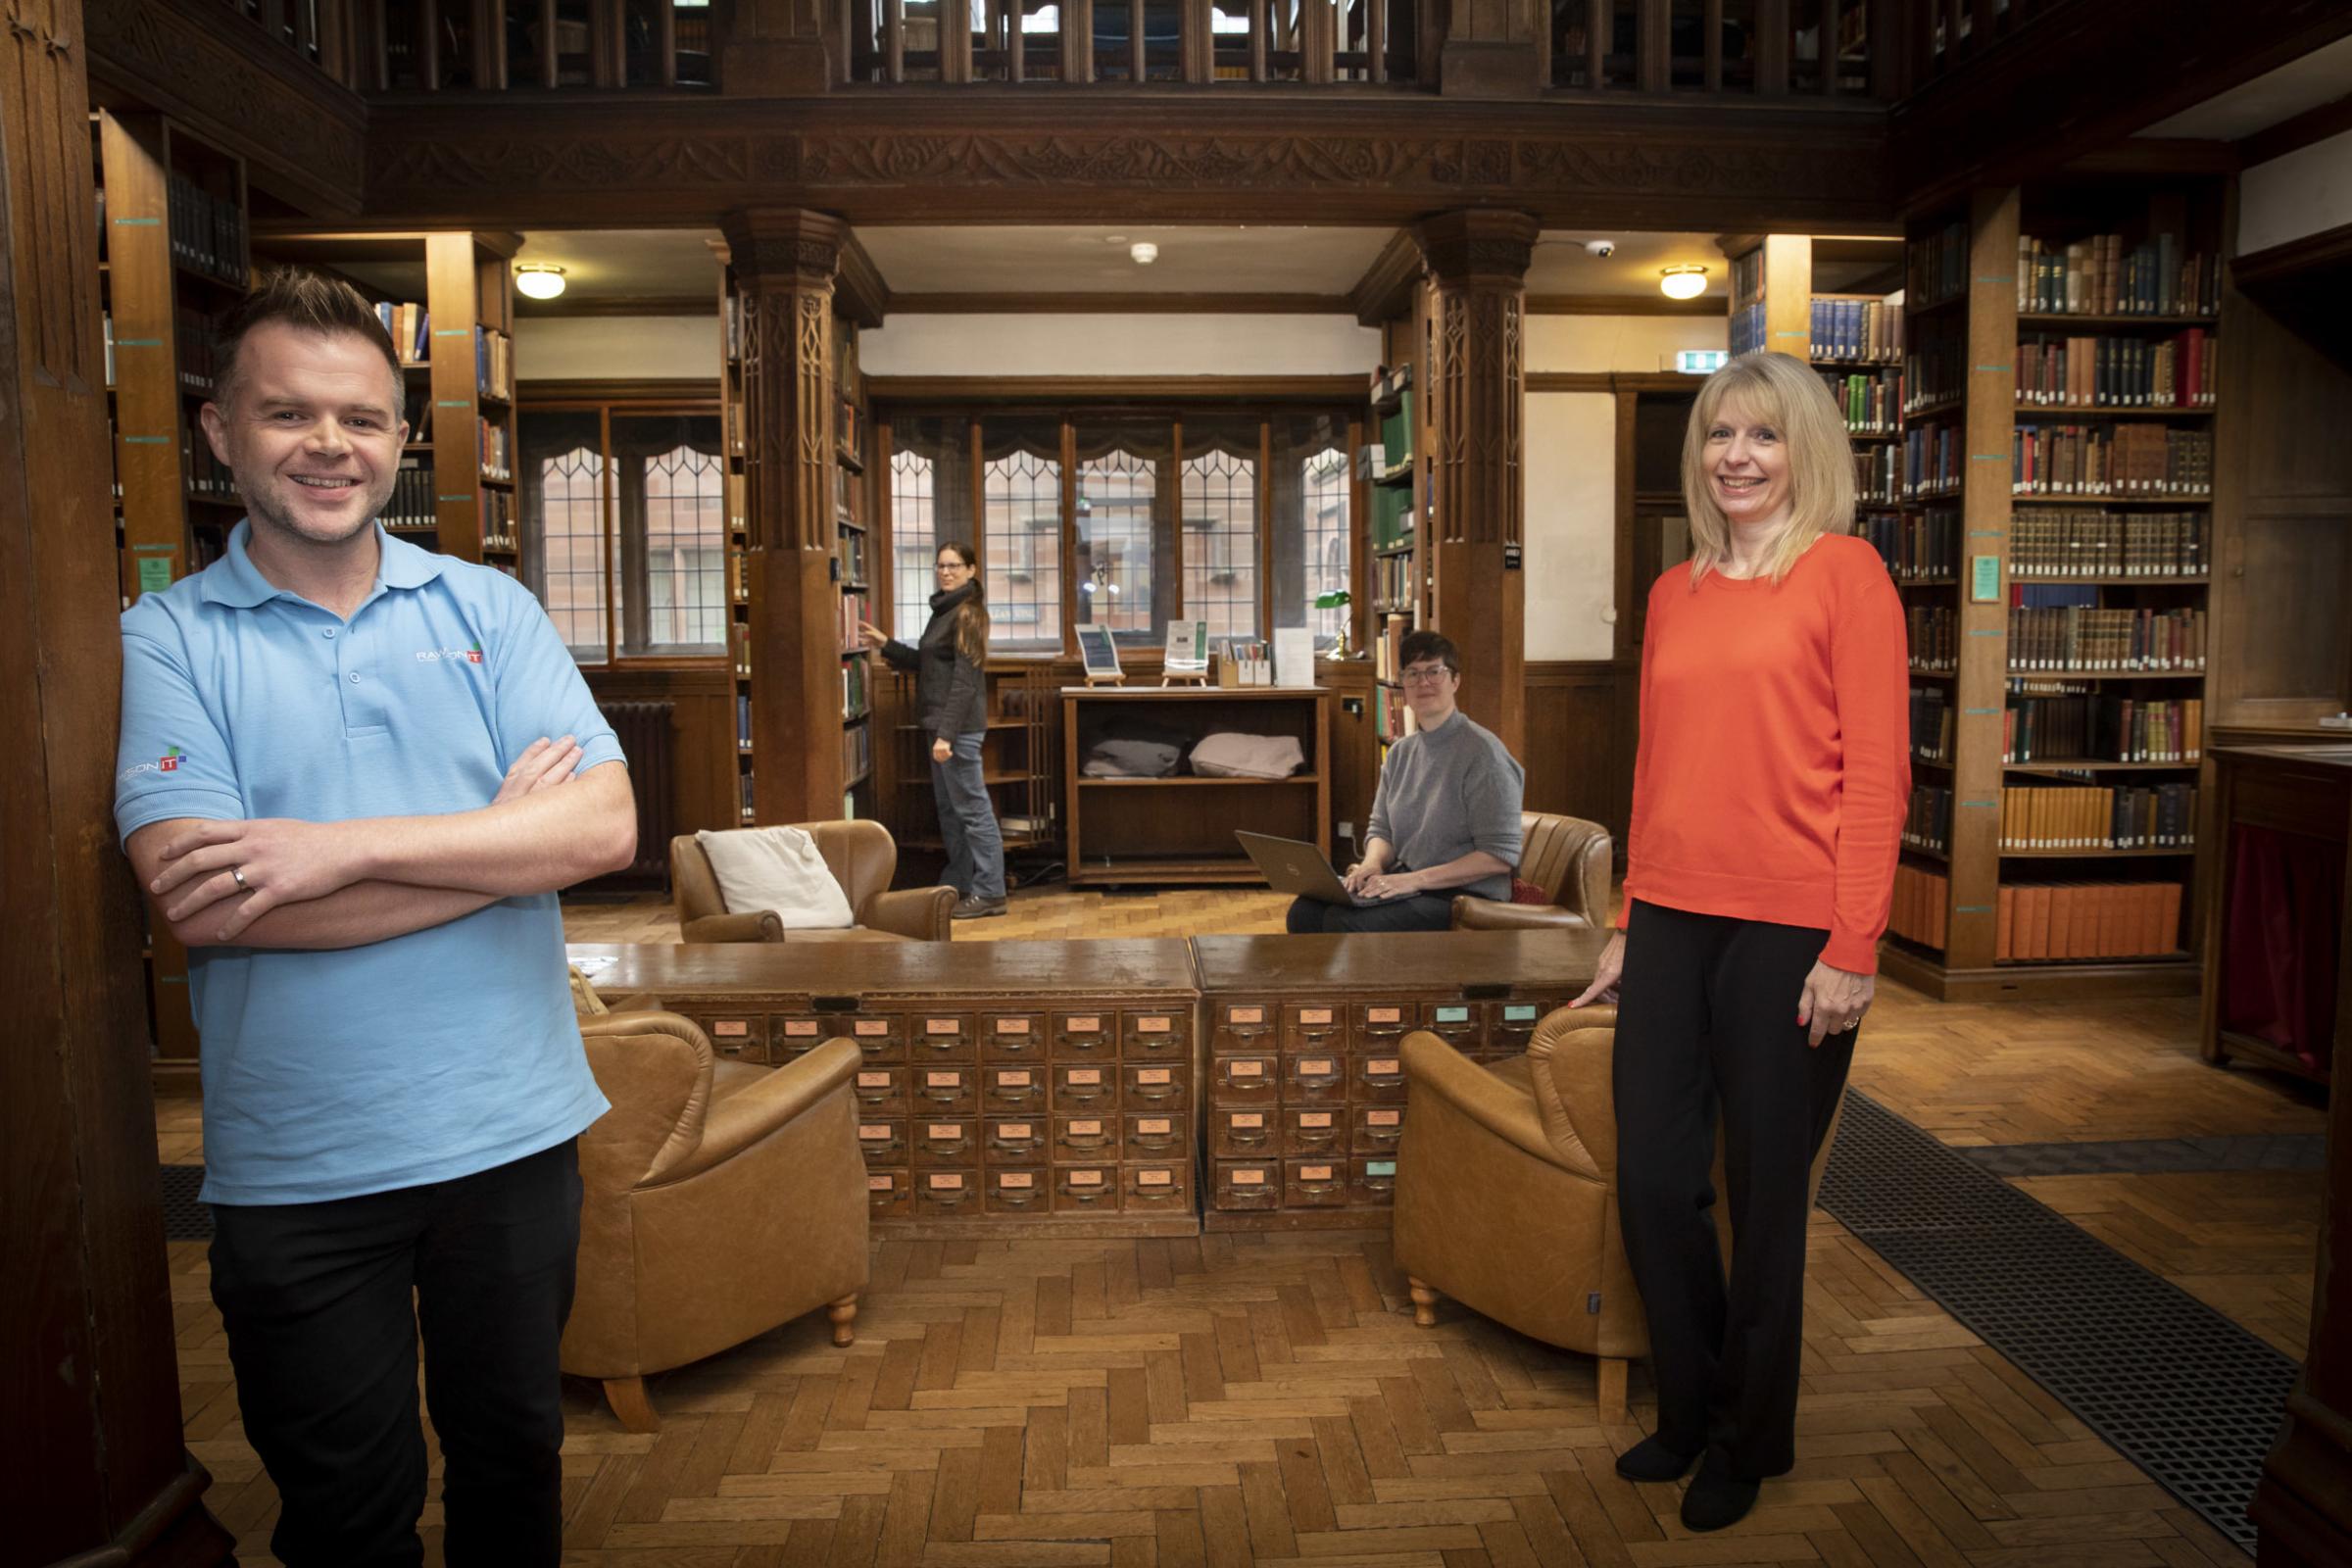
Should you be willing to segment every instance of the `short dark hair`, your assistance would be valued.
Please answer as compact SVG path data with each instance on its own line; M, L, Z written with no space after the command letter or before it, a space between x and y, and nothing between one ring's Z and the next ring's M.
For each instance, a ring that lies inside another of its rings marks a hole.
M313 334L357 334L381 353L391 372L395 389L394 419L405 418L406 384L397 351L374 307L346 281L306 268L286 265L270 271L220 321L215 348L217 363L217 397L223 402L232 397L242 343L255 328L275 321Z
M1435 631L1423 629L1408 633L1401 641L1398 658L1399 670L1432 658L1441 661L1446 669L1458 677L1461 671L1460 658L1457 648L1449 639Z

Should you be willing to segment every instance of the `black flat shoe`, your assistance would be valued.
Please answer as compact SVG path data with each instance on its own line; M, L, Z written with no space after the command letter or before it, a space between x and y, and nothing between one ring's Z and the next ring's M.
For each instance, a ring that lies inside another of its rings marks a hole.
M1653 1434L1616 1458L1615 1467L1618 1474L1626 1479L1639 1482L1673 1482L1685 1475L1700 1455L1696 1453L1684 1454L1674 1450Z
M1720 1449L1711 1448L1699 1471L1684 1494L1679 1514L1685 1527L1694 1532L1712 1532L1735 1524L1751 1512L1760 1492L1760 1482L1734 1477Z

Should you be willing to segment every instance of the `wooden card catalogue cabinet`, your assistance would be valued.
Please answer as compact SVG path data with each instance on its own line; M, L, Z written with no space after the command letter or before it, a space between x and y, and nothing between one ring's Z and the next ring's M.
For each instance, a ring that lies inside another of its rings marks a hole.
M1194 939L1207 1047L1203 1072L1203 1224L1212 1230L1385 1225L1406 1122L1402 1045L1408 1034L1427 1029L1479 1061L1524 1054L1539 1020L1589 985L1606 932L1550 930L1206 938Z
M852 1086L872 1219L881 1235L946 1238L992 1234L1184 1236L1198 1234L1198 999L1190 948L1182 940L967 944L574 946L571 956L612 959L597 975L608 995L650 993L702 1025L722 1056L774 1066L831 1038L851 1039L865 1053Z

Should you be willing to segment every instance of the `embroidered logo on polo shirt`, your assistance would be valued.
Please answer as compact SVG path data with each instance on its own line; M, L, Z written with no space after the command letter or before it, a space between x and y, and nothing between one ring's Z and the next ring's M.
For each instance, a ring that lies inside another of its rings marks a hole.
M119 779L125 781L135 776L150 772L174 772L179 769L181 762L188 760L181 748L175 745L168 747L163 755L154 762L134 764L119 773Z
M415 655L416 661L425 662L462 662L479 665L483 661L483 654L478 639L465 649L446 648L419 650Z

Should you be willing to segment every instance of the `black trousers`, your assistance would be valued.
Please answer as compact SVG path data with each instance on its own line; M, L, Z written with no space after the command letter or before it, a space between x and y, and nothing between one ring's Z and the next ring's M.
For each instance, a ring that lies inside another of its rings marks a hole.
M1800 1358L1810 1165L1834 1117L1851 1061L1855 1032L1834 1034L1813 1050L1795 1019L1804 982L1828 939L1823 930L1686 912L1636 902L1629 924L1614 1054L1620 1213L1629 1261L1646 1311L1659 1402L1659 1438L1678 1453L1722 1447L1735 1477L1761 1480L1791 1469ZM1735 1248L1728 1282L1712 1216L1711 1167L1720 1107Z
M411 1568L424 1557L416 1528L426 1490L426 1452L417 1413L416 1345L421 1326L427 1401L444 1456L445 1558L450 1565L555 1565L562 1559L559 1341L572 1299L582 1194L574 1140L521 1159L448 1182L319 1203L215 1206L211 1290L224 1320L246 1432L283 1501L270 1548L290 1568Z
M1302 897L1296 899L1287 913L1287 930L1295 934L1443 930L1450 928L1452 894L1422 894L1387 903L1359 907L1337 906Z

